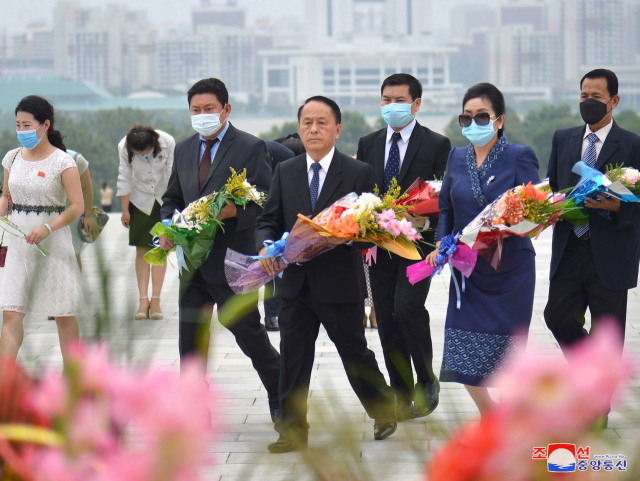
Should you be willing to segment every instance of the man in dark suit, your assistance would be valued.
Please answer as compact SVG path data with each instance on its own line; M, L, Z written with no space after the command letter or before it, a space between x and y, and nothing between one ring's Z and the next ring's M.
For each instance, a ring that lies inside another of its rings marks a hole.
M281 302L278 286L280 278L276 277L273 282L266 286L264 305L264 313L265 311L264 324L268 331L279 331L278 319ZM267 140L266 143L271 161L272 172L275 172L277 165L281 162L292 158L296 156L293 151L281 144L275 141L271 141Z
M408 281L406 271L408 266L415 262L384 252L369 269L373 300L378 322L378 328L387 369L398 399L398 420L429 415L439 403L439 384L432 367L433 352L430 328L430 317L425 305L430 285L430 277L412 286ZM382 115L389 127L360 138L357 157L374 168L380 191L386 193L392 180L396 179L404 193L419 176L425 180L442 179L451 147L449 139L420 125L415 118L421 104L422 87L419 81L411 75L400 73L386 78L381 87L382 99L381 103ZM425 241L434 244L434 233L437 226L437 219L431 219L431 230L424 234ZM423 257L433 249L423 244ZM417 376L416 387L411 367L412 360Z
M557 223L553 235L549 298L544 314L547 325L563 350L588 335L584 327L586 309L591 310L592 328L597 328L598 320L604 317L613 317L619 326L624 340L628 290L637 286L640 255L640 203L627 203L606 195L598 195L596 199L587 199L585 204L589 209L589 223L584 229L565 222ZM554 134L547 176L554 191L570 188L578 182L579 176L571 171L575 163L581 160L602 172L608 167L619 165L640 169L640 137L619 127L613 119L612 112L619 105L618 80L614 72L604 69L597 69L586 74L581 81L580 111L586 125L558 131Z
M280 292L283 302L280 310L281 354L281 371L279 393L282 417L275 427L280 434L278 441L269 445L269 450L278 454L306 447L308 438L307 400L314 359L315 344L321 324L337 348L351 384L370 417L375 418L374 439L384 439L396 431L395 399L379 369L373 352L368 349L362 322L366 289L361 254L351 246L342 245L301 265L287 265L280 283ZM334 144L341 132L341 114L338 105L331 99L318 96L307 100L298 113L300 131L307 153L281 163L276 168L269 197L257 222L256 245L261 249L265 240L277 240L296 223L297 215L315 216L334 202L352 192L360 194L374 189L374 172L370 167L337 151ZM261 267L267 272L272 272L272 259L261 259ZM261 256L267 252L262 247Z
M228 121L231 111L227 90L223 82L214 78L199 80L187 93L193 127L198 133L178 143L175 148L173 169L163 201L161 213L163 219L171 218L175 210L181 211L192 202L221 189L231 175L230 167L239 172L246 168L248 181L262 192L268 192L271 179L270 161L264 141L237 129ZM228 202L217 219L224 221L224 229L217 232L213 248L207 260L198 269L188 266L188 271L183 271L180 280L179 323L179 346L181 359L191 355L201 355L206 361L209 344L209 327L214 304L220 307L235 296L227 283L224 271L224 260L227 247L248 255L256 255L254 238L255 222L262 208L251 202L244 209ZM256 298L250 314L225 325L234 335L241 350L250 358L268 394L272 418L278 417L279 354L270 343L266 330L260 321ZM174 245L164 236L160 241L161 247L167 251Z

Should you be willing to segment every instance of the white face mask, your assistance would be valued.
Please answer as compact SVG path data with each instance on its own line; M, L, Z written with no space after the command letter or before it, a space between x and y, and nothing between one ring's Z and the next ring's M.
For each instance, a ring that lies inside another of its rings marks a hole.
M223 106L223 111L219 113L208 114L204 114L192 115L191 118L192 128L203 136L207 137L212 135L219 130L222 125L224 121L219 120L224 110Z

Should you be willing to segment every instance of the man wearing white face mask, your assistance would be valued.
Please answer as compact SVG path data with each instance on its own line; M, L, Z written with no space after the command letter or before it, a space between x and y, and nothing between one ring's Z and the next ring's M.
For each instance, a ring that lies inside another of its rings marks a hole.
M170 219L176 209L181 211L192 202L219 190L225 185L233 169L237 172L247 171L247 181L261 192L269 193L272 174L267 147L264 141L234 127L229 121L231 107L226 87L220 79L210 78L197 81L187 93L193 129L198 133L176 144L173 168L161 210L161 219ZM225 278L224 261L227 248L249 255L256 255L254 232L256 219L263 209L251 202L244 209L230 202L221 212L218 219L224 222L224 229L217 232L212 252L202 266L197 269L187 263L188 271L184 269L180 279L180 309L179 346L181 359L194 355L201 356L206 362L209 344L209 327L213 306L217 303L218 309L235 296ZM238 346L249 357L268 393L271 414L274 421L278 414L278 387L280 368L279 354L270 343L265 327L261 324L256 299L252 311L241 319L234 319L232 325L224 325L235 335ZM174 246L166 237L161 237L160 246L167 251Z
M432 368L433 351L429 324L430 320L425 304L430 285L430 277L412 286L408 281L405 270L413 262L385 252L370 269L371 289L386 366L398 400L397 415L399 420L426 416L434 410L439 401L439 385ZM442 179L451 147L449 139L420 125L415 118L421 106L422 87L419 80L408 74L398 73L386 78L381 87L381 113L388 127L360 139L357 158L371 165L375 171L377 184L381 192L386 192L394 177L404 193L419 176L425 180ZM433 235L438 219L430 219L433 230L424 234L426 242L434 243ZM417 375L417 384L414 385L412 361ZM423 244L422 249L424 255L429 254L430 248Z

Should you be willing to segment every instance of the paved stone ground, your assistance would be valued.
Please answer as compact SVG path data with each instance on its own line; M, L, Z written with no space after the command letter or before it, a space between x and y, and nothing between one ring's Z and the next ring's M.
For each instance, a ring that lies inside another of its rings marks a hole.
M218 464L207 469L205 479L226 481L235 479L286 480L314 479L308 461L336 472L347 470L364 473L371 479L400 480L420 479L423 464L433 450L443 443L447 430L466 420L478 418L477 409L461 385L447 383L442 385L440 407L428 418L402 423L394 436L383 442L373 441L373 421L367 418L348 382L335 348L322 329L316 344L316 357L310 395L310 446L317 448L313 460L305 460L300 453L273 455L266 451L267 444L277 438L270 420L266 394L249 360L241 353L232 335L218 325L211 349L209 372L217 389L224 395L223 433L211 448ZM152 363L176 370L179 366L177 345L178 325L177 289L178 283L177 270L169 267L162 298L165 320L132 321L132 315L137 307L137 293L134 271L134 249L127 246L127 231L119 224L119 215L113 215L99 242L87 248L83 256L86 289L93 303L93 312L107 313L102 301L104 292L110 294L107 304L110 326L103 331L109 338L119 362L140 365ZM25 340L18 359L32 372L47 366L62 367L55 322L30 316L25 319ZM550 232L537 241L537 281L533 316L528 348L561 358L560 350L544 324L543 313L548 291L548 269L550 258ZM439 372L442 355L449 274L445 272L433 281L427 305L431 315L434 350L434 370ZM614 439L636 439L640 437L638 378L631 381L636 396L629 396L625 404L612 412L606 437ZM638 289L630 291L626 346L627 350L637 350L640 345L640 301ZM378 332L367 328L368 342L386 376ZM88 339L95 335L98 314L81 318L82 336ZM99 263L107 258L110 284L106 291L100 286ZM270 333L271 342L278 348L280 333ZM346 442L345 431L351 433L353 443Z

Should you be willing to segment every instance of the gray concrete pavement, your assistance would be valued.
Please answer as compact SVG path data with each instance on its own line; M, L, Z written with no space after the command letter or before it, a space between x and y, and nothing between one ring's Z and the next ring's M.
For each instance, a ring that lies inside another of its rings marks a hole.
M396 434L384 442L373 441L373 421L367 418L349 384L336 351L322 328L316 344L316 356L310 394L310 446L318 448L314 461L334 470L363 471L373 479L398 480L420 479L423 465L432 451L444 442L446 431L465 420L478 418L477 409L462 386L449 383L442 385L440 407L428 418L402 423ZM92 304L92 313L81 318L82 337L89 339L96 336L96 319L108 312L109 324L101 335L109 338L118 363L142 365L151 363L175 370L179 367L177 342L178 328L178 269L168 268L162 299L165 320L132 321L138 298L134 270L134 248L127 246L127 232L120 224L118 215L113 215L98 244L87 247L83 255L85 287ZM300 453L273 455L266 451L267 444L277 438L270 421L266 394L248 358L243 355L231 334L218 325L214 333L208 370L215 386L223 395L224 405L219 440L210 449L217 463L207 468L205 479L226 481L243 479L280 480L313 479L312 470ZM29 316L25 319L25 340L18 359L32 372L47 366L62 367L55 322ZM537 279L534 309L528 348L561 358L561 352L544 324L543 313L548 291L548 269L550 258L550 232L546 232L535 244L537 251ZM431 315L436 373L440 369L448 294L449 273L445 271L433 280L427 304ZM640 422L633 412L640 410L637 394L624 405L612 412L606 437L635 439L640 437ZM640 345L640 303L638 289L629 294L629 314L626 343L627 349L637 349ZM367 328L367 340L386 376L378 332ZM100 259L106 260L110 283L105 291L100 284ZM348 427L355 444L345 446L342 435ZM274 346L279 347L279 332L268 334ZM636 378L631 383L637 393L639 383ZM105 310L103 292L109 292Z

